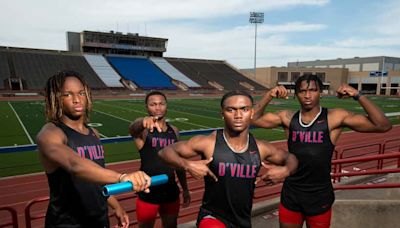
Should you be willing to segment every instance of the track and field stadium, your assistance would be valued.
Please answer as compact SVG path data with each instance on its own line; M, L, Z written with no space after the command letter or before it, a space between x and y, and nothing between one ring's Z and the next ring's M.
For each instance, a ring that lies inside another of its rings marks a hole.
M224 127L220 112L220 99L222 94L231 90L247 90L258 100L271 85L262 81L252 80L252 75L238 69L223 60L213 60L178 58L163 58L162 54L166 49L166 39L146 37L141 37L135 34L103 33L85 31L81 33L68 33L70 50L65 52L50 50L29 49L13 47L0 47L0 177L0 226L42 227L44 214L48 200L48 191L47 182L35 148L35 136L45 122L44 115L43 88L46 80L58 70L74 70L84 75L85 79L93 90L94 99L90 125L98 130L105 145L106 159L108 168L126 172L138 170L140 162L138 153L128 133L128 126L134 119L147 115L143 99L146 93L152 90L160 90L166 93L168 100L168 108L167 121L180 129L183 140L195 134L205 134L216 128ZM397 94L397 83L393 88L382 92L382 96L372 95L368 97L382 109L395 127L390 132L383 134L364 134L351 132L343 133L337 145L334 160L348 158L360 158L368 156L394 154L400 150L400 112L400 98ZM347 173L355 171L374 171L397 166L398 156L383 159L333 164L332 173ZM365 113L360 105L352 99L340 100L333 96L335 85L342 81L327 81L336 74L328 75L320 74L324 81L325 94L321 100L322 106L330 108L343 108L358 113ZM188 176L189 187L192 193L192 203L190 207L180 211L179 221L181 225L196 219L204 187L203 181L198 181ZM257 185L254 203L257 209L279 196L281 185L269 186L262 183ZM250 131L258 138L267 140L282 148L286 148L285 136L282 129L260 129L254 128ZM299 110L298 101L292 96L286 100L275 100L266 109L272 113L284 109ZM136 225L134 201L136 196L131 193L126 193L117 197L129 213L132 225ZM280 77L285 79L280 84L292 89L292 77ZM121 41L108 46L100 42L100 38ZM344 179L339 176L331 179L338 183ZM279 71L273 77L279 80ZM267 212L260 210L257 215ZM110 221L115 225L115 218ZM159 220L156 225L160 226Z

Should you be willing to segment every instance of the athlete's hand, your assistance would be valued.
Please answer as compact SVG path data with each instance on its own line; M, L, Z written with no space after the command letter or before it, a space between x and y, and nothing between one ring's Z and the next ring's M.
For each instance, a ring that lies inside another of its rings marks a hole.
M208 165L213 159L212 157L206 160L188 161L188 165L186 170L196 179L200 179L208 175L216 181L218 181L218 178L212 172L209 168Z
M123 177L121 181L125 182L126 181L130 181L133 185L134 189L132 189L136 192L138 192L143 191L147 193L150 192L149 188L151 184L151 179L147 174L142 171L138 171L126 175Z
M270 164L266 164L263 162L262 161L262 165L266 171L262 176L257 178L255 184L262 180L268 185L272 185L274 184L283 182L286 177L290 175L290 172L286 166L282 166Z
M160 125L159 118L155 116L148 116L143 118L143 128L147 129L151 132L153 132L154 128L156 128L158 132L162 132L161 123Z
M184 190L183 193L183 200L182 207L185 208L190 206L191 200L191 196L189 190Z
M288 99L288 92L284 86L277 86L273 88L267 92L271 98L279 98Z
M342 84L337 90L337 97L341 99L343 98L347 98L355 96L360 92L356 89L347 84Z
M113 226L116 227L128 228L129 226L129 217L127 213L121 208L123 207L120 207L115 210L115 215L118 221L118 225Z

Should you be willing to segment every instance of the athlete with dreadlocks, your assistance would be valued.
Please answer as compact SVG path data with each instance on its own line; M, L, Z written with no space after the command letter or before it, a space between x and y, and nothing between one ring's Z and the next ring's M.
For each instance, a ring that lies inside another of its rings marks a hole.
M90 90L84 80L78 73L71 71L62 71L49 78L45 87L46 117L47 121L37 136L37 141L40 159L46 173L50 190L50 199L45 221L45 227L109 227L108 214L108 204L114 209L120 226L129 227L129 217L114 197L104 197L101 192L102 185L126 181L131 181L134 185L134 191L148 191L151 180L143 171L127 174L123 174L104 168L104 149L99 139L98 132L87 126L92 105Z
M297 168L297 159L286 151L278 149L266 141L255 139L249 131L250 121L253 115L253 99L248 93L241 91L230 91L223 96L221 102L222 115L225 124L224 129L218 130L207 136L199 135L193 137L187 141L181 141L163 148L159 153L162 159L172 166L185 170L197 179L204 177L205 187L202 203L198 217L198 227L203 228L212 227L216 228L231 227L251 227L251 212L255 183L261 179L274 182L281 181ZM265 166L264 159L275 164L280 165L280 169L275 169L271 173L268 169L262 177L257 178L261 165ZM189 159L199 155L204 160L193 160Z
M300 104L300 110L296 112L289 110L283 110L277 113L263 112L267 105L272 99L277 97L286 98L287 90L281 85L268 91L255 108L255 113L252 124L259 127L270 128L282 126L286 133L289 152L295 155L299 161L299 166L296 173L285 179L281 194L281 203L279 207L280 228L302 228L305 220L308 228L329 228L332 212L331 207L335 198L330 174L331 170L331 160L335 145L344 127L348 127L359 132L385 132L391 129L391 124L382 111L360 92L345 83L336 90L338 98L351 97L362 106L366 114L356 114L343 109L328 109L320 106L320 98L323 87L322 81L315 75L303 75L296 80L295 87L295 94Z

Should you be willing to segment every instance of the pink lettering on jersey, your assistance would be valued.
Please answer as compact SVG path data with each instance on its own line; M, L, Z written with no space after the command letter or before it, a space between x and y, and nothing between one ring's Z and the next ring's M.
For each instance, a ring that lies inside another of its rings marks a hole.
M238 164L230 163L231 176L233 176L231 177L235 176L237 165L238 167Z
M230 173L230 177L243 178L255 178L256 176L256 172L257 166L255 165L248 165L233 163L226 163L220 162L218 165L218 175L221 176L229 175Z
M77 147L77 152L79 156L84 158L85 156L85 151L83 147Z
M76 147L77 154L81 157L85 158L89 158L91 160L104 159L104 149L103 145L87 145L89 146ZM85 156L87 155L88 157Z
M296 142L307 143L323 143L324 134L323 131L293 131L292 134L292 142Z
M159 138L153 137L152 140L152 146L153 148L157 147L157 139Z
M219 163L219 173L218 171L219 176L225 176L225 167L226 167L224 163Z
M297 132L295 131L293 131L292 134L292 141L295 142L297 137L295 136L297 136Z
M153 148L157 148L158 147L163 148L171 144L175 143L175 139L170 139L157 137L153 137L152 140L152 146Z

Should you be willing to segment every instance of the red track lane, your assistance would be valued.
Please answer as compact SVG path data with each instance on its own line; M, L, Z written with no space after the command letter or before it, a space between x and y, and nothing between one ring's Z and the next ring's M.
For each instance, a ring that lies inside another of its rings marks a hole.
M47 196L48 194L48 187L46 177L44 173L36 173L38 174L33 174L10 177L0 178L0 206L10 206L16 209L18 213L18 218L20 227L24 227L24 209L27 202L38 197ZM383 134L369 133L360 133L350 132L342 134L337 144L337 148L344 146L366 142L370 143L377 142L382 142L383 140L400 136L400 126L395 126L391 131ZM197 211L202 196L203 188L202 180L198 181L191 178L189 180L189 186L192 191L193 202L190 208L185 209L181 209L181 217L179 220L180 223L193 220L197 216L193 216L193 212ZM139 160L111 164L106 167L121 172L131 172L139 169ZM265 186L257 189L255 202L263 201L274 197L276 196L272 196L261 198L256 197L266 195L273 189ZM9 220L9 215L4 212L0 212L0 225ZM135 207L132 200L127 200L122 204L129 209L134 209ZM286 148L286 141L282 141L276 142L273 144L282 148ZM46 203L44 204L40 204L35 207L35 213L38 208L44 212ZM191 213L192 215L184 216ZM32 223L37 225L37 222Z

